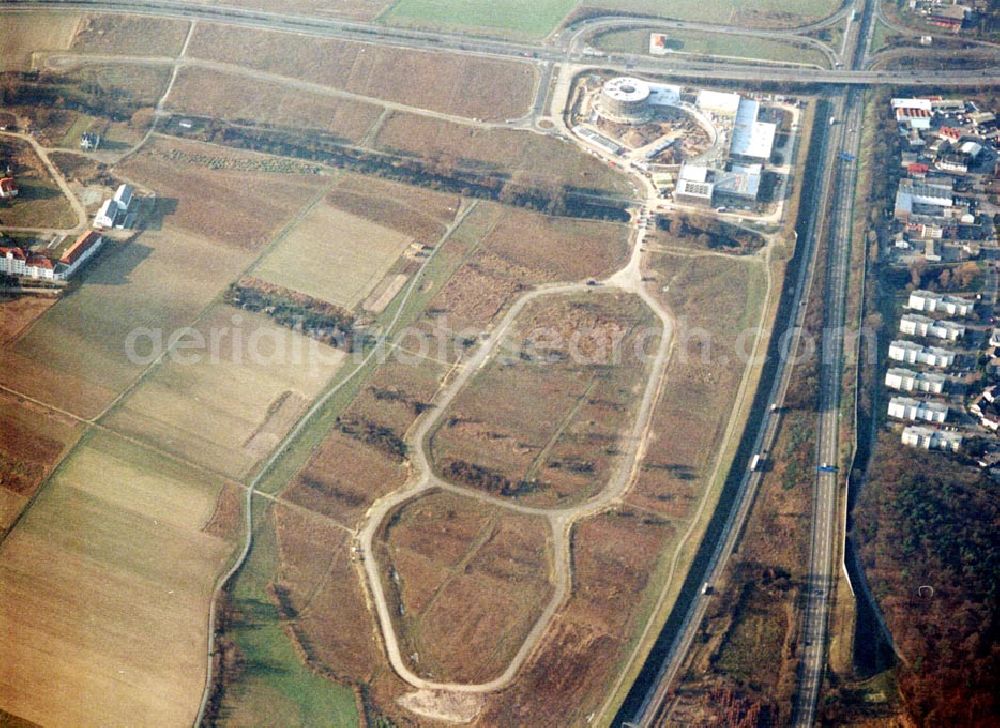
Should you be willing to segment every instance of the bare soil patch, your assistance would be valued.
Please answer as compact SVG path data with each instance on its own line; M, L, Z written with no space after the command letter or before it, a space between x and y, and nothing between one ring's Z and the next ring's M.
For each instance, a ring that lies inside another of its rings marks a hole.
M496 119L518 116L525 112L534 86L534 70L525 63L399 49L353 42L199 23L188 49L191 56L244 66L342 89L356 94L449 114Z
M638 298L619 293L590 293L554 300L546 299L528 306L496 355L452 402L429 440L436 471L452 482L535 505L565 506L594 494L604 486L624 447L624 434L631 427L646 365L644 345L654 346L660 330L653 315Z
M167 108L175 112L224 119L231 122L315 130L332 134L344 142L359 143L383 111L379 106L359 101L314 93L305 90L260 79L251 79L245 75L232 74L196 67L184 67L180 71L168 99Z
M501 511L452 494L431 493L401 506L388 520L376 546L388 574L384 579L401 641L412 670L437 680L485 681L501 673L517 651L550 597L552 588L548 580L548 527L542 519Z

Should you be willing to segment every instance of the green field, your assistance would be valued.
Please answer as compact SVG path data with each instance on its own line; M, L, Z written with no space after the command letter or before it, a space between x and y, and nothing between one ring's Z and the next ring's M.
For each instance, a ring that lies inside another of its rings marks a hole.
M541 38L555 30L563 19L578 7L599 8L609 12L622 11L673 19L761 27L792 27L824 18L835 12L839 4L836 0L761 0L751 4L737 0L612 0L510 0L501 3L488 0L399 0L379 19L390 24L411 25L431 28L474 31L527 38Z
M549 33L577 4L577 0L506 0L502 3L491 0L400 0L382 19L391 24L412 25L463 30L502 31L520 37L541 37Z
M221 725L246 726L298 725L343 728L359 726L359 722L353 690L314 673L303 663L287 635L267 588L278 572L278 547L274 520L269 504L258 498L254 505L254 547L234 583L231 602L240 615L228 632L239 648L244 664L239 683L226 692L223 709L228 718L220 721Z
M674 53L733 57L751 59L761 59L787 63L812 64L825 68L829 66L825 55L817 49L805 47L781 40L738 35L718 34L684 30L669 32L668 46ZM645 31L632 30L607 33L595 39L593 45L605 51L644 54L648 53L649 33Z

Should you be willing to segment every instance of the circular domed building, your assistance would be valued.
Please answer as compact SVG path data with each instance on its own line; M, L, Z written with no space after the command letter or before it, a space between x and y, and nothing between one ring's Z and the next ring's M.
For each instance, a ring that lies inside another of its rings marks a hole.
M619 77L608 81L604 84L597 103L599 113L610 120L621 123L640 123L648 119L649 109L650 88L647 83L638 79L626 77Z

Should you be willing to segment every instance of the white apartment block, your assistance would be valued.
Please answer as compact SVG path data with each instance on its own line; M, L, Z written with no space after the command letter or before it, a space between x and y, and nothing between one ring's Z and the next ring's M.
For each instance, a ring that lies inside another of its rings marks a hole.
M951 315L968 316L973 313L975 305L974 301L954 296L921 290L911 292L907 307L912 310L926 312L939 312Z
M961 449L962 437L959 433L942 431L920 426L907 426L902 433L901 440L904 445L926 449L936 449L956 452Z
M937 347L926 347L906 340L897 340L890 343L888 355L890 359L908 364L920 364L940 368L951 367L954 363L956 356L955 352Z
M951 341L956 341L965 336L966 330L965 326L949 321L940 321L918 314L904 314L900 321L899 329L902 334L924 337L928 337Z
M903 368L891 368L886 372L885 385L890 388L901 391L940 394L944 392L947 379L943 374L919 372Z
M888 404L888 415L894 418L913 421L920 420L936 423L943 423L947 418L949 409L947 405L933 402L925 402L906 397L893 397Z

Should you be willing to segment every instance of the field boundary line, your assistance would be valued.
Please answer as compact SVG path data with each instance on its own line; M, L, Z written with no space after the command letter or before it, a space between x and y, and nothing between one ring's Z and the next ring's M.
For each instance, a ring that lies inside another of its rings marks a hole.
M426 270L444 244L478 205L478 199L467 203L463 200L454 219L449 225L439 244L434 247L410 283L391 321L367 355L351 372L319 397L286 435L247 486L245 504L245 522L246 536L244 545L233 564L217 581L211 597L208 619L207 658L206 677L200 706L193 725L197 728L202 724L212 691L216 625L219 598L226 585L245 564L253 543L253 497L259 484L288 447L298 436L306 425L333 396L363 370L381 351L392 335L395 327L405 310L407 301L416 289Z

